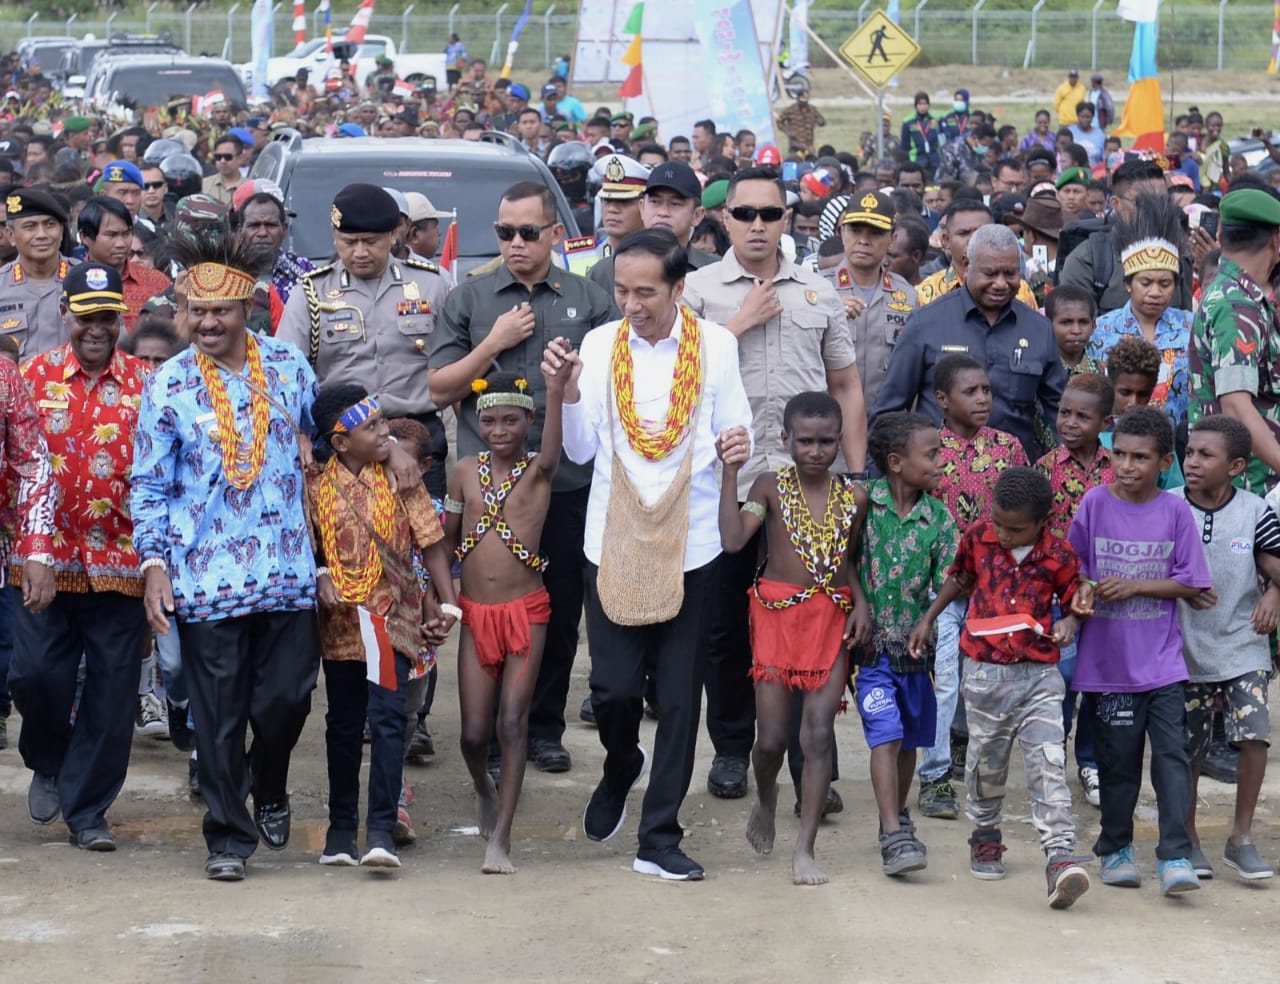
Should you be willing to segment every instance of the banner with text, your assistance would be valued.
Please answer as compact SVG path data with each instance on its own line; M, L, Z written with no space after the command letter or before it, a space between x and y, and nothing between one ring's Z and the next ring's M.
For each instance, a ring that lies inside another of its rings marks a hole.
M710 104L710 116L717 122L717 129L732 132L745 128L756 133L757 145L776 143L767 78L761 55L752 6L749 0L694 0L694 19L703 59L706 96Z

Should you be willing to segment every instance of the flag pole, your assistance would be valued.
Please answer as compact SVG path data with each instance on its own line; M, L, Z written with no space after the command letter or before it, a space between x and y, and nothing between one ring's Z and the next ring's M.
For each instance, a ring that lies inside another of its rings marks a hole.
M1177 62L1176 45L1176 0L1170 0L1170 13L1171 17L1170 34L1170 51L1171 55L1170 76L1169 123L1166 133L1172 133L1174 129L1176 78L1176 66Z

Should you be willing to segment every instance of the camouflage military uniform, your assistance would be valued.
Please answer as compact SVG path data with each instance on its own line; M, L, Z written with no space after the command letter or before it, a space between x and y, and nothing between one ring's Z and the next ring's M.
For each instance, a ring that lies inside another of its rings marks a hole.
M1280 343L1274 327L1274 307L1263 289L1233 261L1223 258L1216 278L1203 293L1201 308L1195 313L1189 348L1190 396L1188 406L1188 423L1193 426L1201 417L1221 412L1220 396L1235 392L1248 392L1254 406L1273 434L1280 440ZM1263 496L1278 478L1257 455L1250 457L1244 476L1246 488Z

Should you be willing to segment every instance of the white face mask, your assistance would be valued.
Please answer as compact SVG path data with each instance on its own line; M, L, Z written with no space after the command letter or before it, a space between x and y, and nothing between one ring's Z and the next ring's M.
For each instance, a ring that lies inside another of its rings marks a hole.
M967 109L967 103L959 100L953 101L953 107L955 111L960 112L965 112Z

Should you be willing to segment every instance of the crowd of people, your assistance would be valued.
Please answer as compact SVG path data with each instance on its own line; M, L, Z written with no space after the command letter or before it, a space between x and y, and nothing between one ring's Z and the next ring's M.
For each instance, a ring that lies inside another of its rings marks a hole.
M1074 71L1054 99L1061 130L1042 109L1025 138L957 92L944 116L921 91L896 140L883 120L885 156L813 145L824 121L803 91L778 115L786 149L702 120L687 138L625 112L588 115L555 72L534 104L524 84L489 78L454 40L449 93L403 92L389 64L360 86L340 65L317 92L303 74L252 112L214 101L207 120L174 104L121 131L23 98L37 89L11 59L15 90L0 142L7 262L0 270L0 362L8 590L0 598L0 748L12 693L33 823L64 821L80 849L114 850L107 812L124 783L133 736L164 736L190 755L189 784L206 802L207 876L238 881L258 844L280 851L290 838L289 764L324 673L329 825L320 864L394 867L414 832L404 760L430 755L437 650L456 632L462 754L473 783L486 872L510 873L513 823L527 762L551 774L575 767L563 743L573 662L585 624L591 692L575 712L597 728L605 759L581 823L588 839L608 841L625 827L629 794L646 775L633 869L669 880L701 880L705 870L681 849L680 807L691 783L704 699L714 759L705 783L715 797L756 796L745 837L763 855L774 847L784 758L795 790L794 882L826 882L814 849L822 819L843 809L833 720L848 693L868 743L883 874L901 878L929 863L917 818L942 821L968 818L972 874L1003 878L1002 810L1013 747L1020 750L1052 908L1070 907L1090 886L1071 801L1099 808L1102 883L1140 884L1133 823L1148 740L1159 816L1158 879L1165 895L1195 890L1214 870L1194 824L1200 772L1237 782L1237 807L1221 861L1247 880L1274 875L1250 835L1269 747L1268 689L1280 609L1280 336L1273 297L1280 254L1280 202L1266 173L1229 154L1220 113L1187 113L1162 154L1128 152L1104 132L1115 112L1099 75L1087 91ZM496 205L495 259L457 280L436 264L440 215L426 194L351 183L332 198L333 259L319 266L284 249L290 217L280 187L245 173L277 125L317 138L471 136L502 128L547 162L574 213L570 229L551 186L515 182ZM370 745L364 848L359 842L363 742ZM657 719L652 749L639 740L643 718Z

